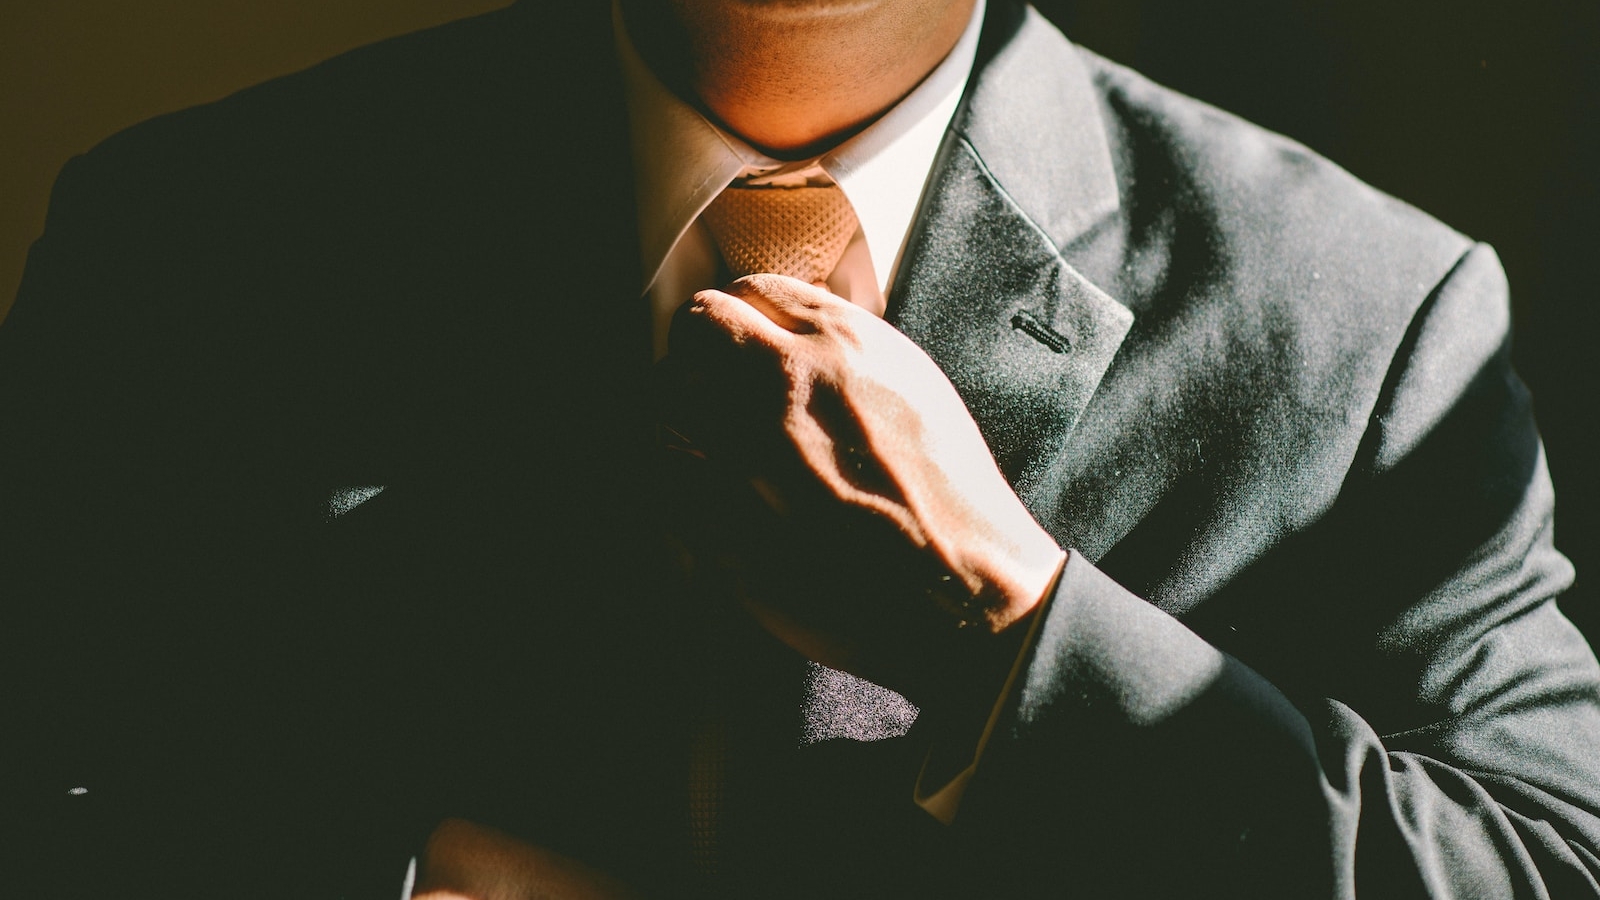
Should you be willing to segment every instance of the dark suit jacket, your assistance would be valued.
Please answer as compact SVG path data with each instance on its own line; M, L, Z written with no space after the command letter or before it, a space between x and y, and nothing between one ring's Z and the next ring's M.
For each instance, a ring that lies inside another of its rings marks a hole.
M752 716L793 717L796 666L744 622L674 589L658 536L645 313L638 299L627 143L603 4L528 4L370 47L218 102L131 128L66 166L0 345L0 535L5 549L6 799L10 883L42 882L46 895L389 895L419 837L442 814L466 815L550 843L667 893L690 890L681 826L684 730L707 691L736 696ZM743 895L1531 896L1595 894L1600 842L1600 715L1595 658L1553 604L1571 571L1550 545L1551 494L1526 394L1508 368L1506 290L1493 253L1371 189L1311 153L1070 46L1035 14L992 1L976 73L929 182L888 315L950 374L1021 497L1073 556L955 828L940 829L908 803L918 736L873 745L830 742L778 759L729 877Z

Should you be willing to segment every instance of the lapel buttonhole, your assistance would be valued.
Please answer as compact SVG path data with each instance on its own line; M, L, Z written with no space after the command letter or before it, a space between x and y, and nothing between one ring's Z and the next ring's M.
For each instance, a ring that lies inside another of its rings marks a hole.
M1041 343L1057 354L1064 353L1071 348L1071 341L1065 336L1056 331L1033 313L1025 309L1016 313L1011 320L1012 328L1023 332Z

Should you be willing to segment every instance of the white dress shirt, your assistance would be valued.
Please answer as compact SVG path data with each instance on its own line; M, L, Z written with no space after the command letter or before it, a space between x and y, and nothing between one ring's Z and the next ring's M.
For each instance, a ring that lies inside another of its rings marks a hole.
M859 228L827 283L832 292L881 315L921 194L945 132L958 105L974 61L985 2L978 0L966 29L946 58L895 106L861 132L817 157L796 162L773 159L717 125L665 87L641 60L627 34L618 4L613 4L614 33L626 91L634 166L644 294L649 296L653 312L655 357L664 356L668 324L675 309L699 290L717 286L720 258L699 214L728 184L743 178L757 184L838 184L856 212Z

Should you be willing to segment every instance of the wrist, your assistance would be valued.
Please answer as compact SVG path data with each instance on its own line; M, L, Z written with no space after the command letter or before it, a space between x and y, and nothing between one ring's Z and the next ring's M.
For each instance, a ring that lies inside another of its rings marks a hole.
M1048 535L1044 535L1044 540L1020 556L1011 574L1005 581L996 603L990 608L987 618L987 626L991 632L997 634L1022 628L1055 588L1067 558L1067 553L1056 545Z
M1020 531L1024 536L987 549L982 562L974 566L962 626L977 627L996 635L1012 629L1029 618L1053 589L1068 555L1029 517L1027 524L1032 527Z
M917 702L941 711L941 717L962 720L984 712L1013 669L1018 656L1024 649L1036 617L1041 614L1059 579L1068 554L1051 544L1052 554L1040 568L1042 577L1036 573L1027 578L1013 576L1013 593L1003 596L994 594L985 606L975 598L969 601L960 627L950 634L942 653L935 655L939 663L920 680Z

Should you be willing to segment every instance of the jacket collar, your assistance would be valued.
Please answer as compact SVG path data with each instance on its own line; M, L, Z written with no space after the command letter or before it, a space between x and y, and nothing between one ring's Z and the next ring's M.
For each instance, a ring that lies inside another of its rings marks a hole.
M1033 9L991 0L976 69L922 201L918 229L909 242L899 281L889 301L888 319L929 352L962 394L1007 476L1026 501L1089 402L1132 324L1132 313L1075 271L1059 250L1119 210L1119 202L1110 149L1089 72L1078 52Z

